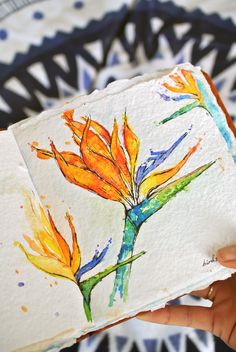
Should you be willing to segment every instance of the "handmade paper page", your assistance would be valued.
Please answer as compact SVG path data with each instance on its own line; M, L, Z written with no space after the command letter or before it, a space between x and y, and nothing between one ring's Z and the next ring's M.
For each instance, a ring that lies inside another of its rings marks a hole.
M185 63L171 70L133 79L116 82L103 91L97 91L89 96L83 96L70 102L60 109L48 111L40 116L15 125L11 127L32 179L45 207L49 210L58 231L65 235L64 239L69 246L74 248L68 226L77 234L79 253L79 258L72 269L74 280L63 277L58 279L58 287L65 287L73 293L73 301L69 305L83 313L77 322L78 336L143 310L163 306L167 301L180 295L205 286L216 280L226 278L232 271L221 267L216 260L215 253L220 247L235 242L236 224L235 210L236 196L235 138L228 124L224 113L200 69ZM32 273L30 279L32 287L41 278L42 293L47 284L43 279L45 274L31 261L25 262L26 253L35 253L22 237L21 243L26 252L19 251L23 262ZM62 302L69 302L68 293ZM54 291L50 290L50 298L54 296Z
M37 265L44 265L49 270L56 270L55 262L51 256L47 263L40 262L33 256L26 257L22 252L24 241L32 248L43 254L43 249L52 251L52 246L58 255L59 249L53 232L47 219L49 215L41 207L27 170L11 131L0 132L0 211L1 215L0 228L0 262L1 266L0 277L1 288L0 311L1 318L0 331L0 350L5 352L12 351L44 351L54 347L59 349L72 344L76 335L75 328L82 328L85 321L82 305L82 296L78 294L76 285L71 286L68 281L36 269L33 265L29 265L29 259ZM64 274L70 275L70 271L64 266ZM65 225L65 232L70 233L69 227ZM41 245L46 241L46 248Z

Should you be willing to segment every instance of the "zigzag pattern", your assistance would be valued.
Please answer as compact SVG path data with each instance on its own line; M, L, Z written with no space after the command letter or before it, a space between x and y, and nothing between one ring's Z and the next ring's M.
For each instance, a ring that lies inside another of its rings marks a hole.
M227 70L235 66L236 58L236 51L231 49L235 46L236 28L231 20L223 20L217 15L206 15L200 10L189 12L171 2L165 3L154 0L148 1L142 0L137 3L135 8L129 11L125 6L116 12L106 14L101 21L91 21L86 28L81 30L76 28L70 34L59 33L53 38L45 38L40 47L32 46L26 56L22 54L17 55L12 65L0 64L0 80L1 84L0 95L0 127L5 128L9 124L26 117L29 112L36 113L47 107L43 102L42 96L60 100L63 96L60 87L60 82L64 82L68 86L73 93L77 90L89 91L95 87L96 74L109 63L107 58L111 56L115 41L118 42L127 62L139 63L160 56L165 57L167 46L171 57L177 58L181 52L185 54L181 58L190 61L194 64L199 64L206 58L211 62L210 73L215 78ZM23 95L11 88L11 77L15 77L25 91ZM61 67L55 59L59 55L63 55L66 62L67 70ZM231 82L227 94L236 89L236 82L234 76L230 75ZM92 44L100 43L101 52L99 61ZM37 75L34 67L40 62L40 69ZM44 83L40 82L40 75L45 77ZM140 60L140 48L142 48L143 56ZM188 58L184 51L188 47ZM81 71L81 59L84 64ZM230 102L234 102L234 94ZM214 57L210 59L212 52ZM163 42L166 43L163 49Z
M5 0L0 3L0 21L4 19L14 13L25 7L35 3L44 1L46 0Z

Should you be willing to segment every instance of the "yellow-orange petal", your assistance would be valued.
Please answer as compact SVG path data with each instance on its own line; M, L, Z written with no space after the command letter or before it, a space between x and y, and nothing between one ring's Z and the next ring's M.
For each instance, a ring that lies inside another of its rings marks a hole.
M189 85L190 86L189 91L190 89L191 93L197 95L198 99L201 101L203 99L200 91L198 88L197 84L191 72L187 70L182 69L181 72L185 78Z
M200 140L194 147L192 147L182 160L176 165L172 168L169 168L169 169L156 172L155 171L146 178L143 181L140 186L139 191L140 196L145 197L151 192L155 189L163 184L169 180L178 173L178 172L185 164L192 154L196 151L200 144Z
M66 162L73 165L78 166L76 167L86 168L86 166L83 161L81 157L78 155L72 152L62 151L61 154Z
M184 87L181 85L180 87L179 85L173 86L169 84L166 82L164 82L163 85L164 87L173 92L180 93L184 93L185 91Z
M59 246L57 242L53 236L45 231L39 231L37 235L44 252L46 256L53 258L55 258L63 262L63 257Z
M78 270L80 268L81 260L81 254L79 246L77 241L77 237L74 225L73 224L71 216L67 212L66 217L67 219L71 230L72 238L72 248L71 263L70 265L73 273L75 274Z
M66 265L55 259L43 256L35 256L29 253L24 247L21 243L17 242L13 243L20 248L26 256L29 261L37 268L53 276L60 277L62 277L73 281L76 282L76 280L74 276L70 267Z
M128 119L125 113L124 118L123 134L124 136L124 144L127 152L129 156L131 169L131 174L133 178L133 176L135 171L136 163L138 157L140 142L138 138L131 128L128 123Z
M37 157L40 159L49 159L54 157L53 153L45 149L40 149L36 147L32 144L31 145L31 150L36 152Z
M111 136L108 130L102 125L96 121L91 119L90 126L93 129L109 144L111 143ZM86 123L88 118L86 115L85 117L81 117Z
M184 86L184 82L181 76L177 73L173 74L170 74L169 77L175 82L176 86L182 87Z
M43 253L51 257L55 257L60 258L60 250L57 243L53 237L53 232L47 217L44 210L40 204L40 203L36 201L35 197L31 197L27 195L25 205L25 213L28 220L31 228L33 232L36 243L39 244L41 249L42 249Z
M28 235L23 235L24 238L28 244L31 249L37 253L41 255L44 255L44 252L40 244L41 243L37 243L36 240L31 239Z
M67 163L69 163L79 167L83 167L86 168L86 167L81 157L78 155L72 152L66 151L62 151L61 154ZM54 156L53 152L43 149L35 148L37 147L31 146L32 150L36 151L36 154L38 158L43 159L47 159L54 158Z
M88 141L89 137L88 133L90 126L90 119L88 119L83 135L81 142L81 153L84 161L87 166L87 168L95 173L102 179L118 190L124 195L127 196L128 192L127 188L124 183L120 174L119 168L115 165L114 161L107 158L97 153L90 149Z
M50 224L52 228L53 233L61 251L61 261L62 261L69 266L71 258L69 246L56 227L52 217L49 211L48 212L48 216ZM64 261L63 259L64 257Z
M62 118L66 120L68 122L69 122L73 121L74 109L69 109L71 110L64 111L63 116L62 114Z
M106 157L111 159L110 150L109 152L108 146L100 137L98 134L90 130L88 132L88 140L89 148L95 152L100 154ZM77 137L81 140L85 126L86 125L80 122L74 121L66 124L70 129L76 137ZM76 144L80 144L77 142L76 140Z
M113 200L121 202L122 200L121 193L120 195L119 191L109 184L104 181L91 171L87 169L81 168L73 165L66 162L62 155L58 152L53 143L51 143L51 147L58 165L65 178L70 182L83 188L91 191L99 195L104 198Z
M111 140L111 153L114 160L117 166L118 166L122 173L126 182L131 186L131 177L130 172L128 168L126 157L123 149L120 142L118 132L118 124L115 119L114 123Z

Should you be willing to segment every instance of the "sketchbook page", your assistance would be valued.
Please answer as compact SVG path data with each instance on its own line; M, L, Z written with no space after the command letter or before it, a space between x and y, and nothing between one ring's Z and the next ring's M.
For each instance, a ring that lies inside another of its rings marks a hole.
M1 318L0 331L0 350L6 352L19 350L28 345L35 345L23 351L44 351L57 346L58 350L72 343L75 332L73 328L78 327L84 320L80 307L82 302L78 291L65 280L61 280L41 272L29 265L25 255L18 244L26 239L30 242L30 238L34 239L42 229L41 236L46 236L43 232L37 213L40 209L38 200L26 166L22 158L12 133L8 131L0 132L0 243L0 263L1 267L0 278L0 314ZM48 340L43 343L35 344L43 340ZM35 207L32 215L31 207Z
M68 242L68 226L65 215L68 211L73 218L73 225L77 234L81 260L75 273L78 291L83 297L84 316L87 320L80 335L141 311L163 306L168 300L209 284L215 280L227 278L233 271L221 267L216 261L215 252L221 247L235 242L236 224L235 211L236 193L235 138L228 126L223 112L199 68L184 64L169 71L127 80L117 81L104 90L77 99L54 113L47 112L41 117L24 121L11 127L35 186L44 203L50 210L56 225ZM69 281L72 290L74 285Z

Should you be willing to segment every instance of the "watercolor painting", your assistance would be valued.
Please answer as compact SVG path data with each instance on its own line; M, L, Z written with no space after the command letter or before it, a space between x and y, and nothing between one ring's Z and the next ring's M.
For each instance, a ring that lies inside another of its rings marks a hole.
M194 77L190 70L181 69L179 73L170 74L169 77L172 81L172 85L166 82L162 84L166 89L166 93L160 93L160 96L166 101L172 100L177 101L186 99L190 99L193 101L182 107L166 118L161 121L160 124L164 124L188 112L197 107L205 109L211 116L215 122L228 147L229 152L230 152L235 163L236 163L236 152L234 148L234 144L233 139L229 131L227 120L225 117L222 117L222 111L220 106L217 102L217 100L214 101L211 96L203 82ZM179 93L172 96L168 94L168 92Z
M91 300L91 295L92 291L99 282L119 268L137 259L145 253L144 251L125 260L114 265L109 266L102 271L84 280L82 279L84 274L95 268L104 258L111 244L111 237L104 249L100 251L97 248L92 258L88 263L81 265L82 254L77 240L77 236L72 217L67 211L65 218L68 223L71 232L72 240L72 250L57 228L49 210L46 213L40 204L33 195L26 195L25 208L26 218L28 219L32 231L34 235L33 239L27 235L23 236L30 249L38 255L31 254L19 241L13 243L21 249L31 264L32 264L38 269L50 275L60 278L68 279L77 285L83 297L84 312L88 321L92 323Z
M75 110L64 111L63 117L66 125L72 132L72 137L78 148L78 154L67 151L59 151L51 139L50 144L50 150L42 149L32 143L31 147L39 159L47 160L54 159L63 176L71 183L96 194L106 199L118 202L123 205L125 215L123 236L120 251L118 255L116 273L113 290L110 296L109 307L115 303L117 294L125 302L128 296L128 290L131 267L130 263L123 264L132 258L136 240L142 225L150 217L162 208L180 192L184 190L190 183L213 165L215 160L205 164L177 179L173 179L198 149L201 143L201 139L187 150L185 156L172 167L165 169L159 169L160 165L173 153L182 141L186 139L191 129L178 136L166 150L155 151L151 150L148 158L138 166L138 160L141 142L130 125L125 112L121 129L115 119L111 134L103 125L87 116L79 117L74 120Z

